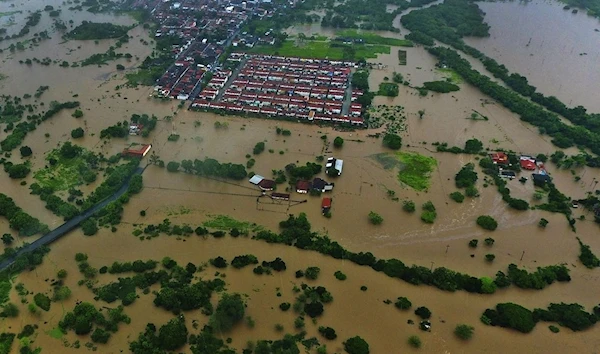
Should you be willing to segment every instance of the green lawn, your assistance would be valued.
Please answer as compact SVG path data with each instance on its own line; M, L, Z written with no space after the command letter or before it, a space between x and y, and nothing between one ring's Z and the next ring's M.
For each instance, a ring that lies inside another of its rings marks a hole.
M85 183L84 178L84 174L96 173L89 169L88 165L85 160L85 151L80 154L81 155L71 159L62 158L58 150L54 150L48 154L46 160L54 159L57 161L53 166L48 163L48 167L35 172L34 177L40 186L45 187L51 187L54 191L67 190L72 187Z
M423 191L429 188L430 182L430 176L437 164L437 162L434 158L421 155L417 153L399 152L395 154L401 165L398 175L398 179L403 183L418 191Z
M322 41L315 41L307 40L302 43L292 40L287 40L280 47L268 46L257 46L247 51L250 53L272 55L278 55L291 57L312 58L319 59L342 60L344 57L344 47L332 47L330 42ZM376 58L378 53L390 54L390 47L386 45L355 45L355 58Z
M450 82L455 84L459 84L463 82L463 80L461 76L453 70L448 68L438 68L436 70L443 74L445 78L450 79Z
M413 47L413 43L409 40L401 39L394 38L384 37L372 32L365 31L361 31L354 29L348 29L335 33L340 37L359 39L363 39L367 44L374 44L394 46Z
M263 227L254 223L247 222L241 221L236 220L226 215L218 215L210 217L212 218L202 223L204 227L221 230L228 231L234 228L238 230L243 233L261 231Z

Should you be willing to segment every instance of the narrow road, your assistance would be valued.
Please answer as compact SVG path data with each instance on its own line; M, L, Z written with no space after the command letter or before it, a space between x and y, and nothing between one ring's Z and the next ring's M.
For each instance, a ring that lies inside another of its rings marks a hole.
M348 75L348 79L347 86L343 103L342 109L341 113L343 117L349 114L350 106L352 102L352 72Z
M80 223L86 220L108 204L116 200L127 191L131 177L131 175L124 184L112 195L81 214L66 222L60 226L44 235L32 243L20 249L11 257L1 262L0 263L0 272L14 263L15 259L21 255L31 252L42 246L45 246L57 240L79 226ZM137 174L142 174L146 167L138 167L132 175Z

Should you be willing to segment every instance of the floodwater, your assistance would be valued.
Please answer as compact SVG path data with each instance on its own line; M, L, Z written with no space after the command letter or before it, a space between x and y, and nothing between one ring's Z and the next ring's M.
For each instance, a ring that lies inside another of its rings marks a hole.
M503 64L512 72L516 72L528 78L530 83L545 95L554 95L569 106L583 105L591 112L600 113L600 102L597 98L600 78L598 63L600 56L600 22L595 18L588 16L583 10L574 15L570 10L563 10L564 4L557 1L535 1L479 2L478 6L486 13L485 20L491 27L489 38L467 38L466 42Z
M521 353L525 347L531 353L567 353L599 351L598 327L579 334L566 329L553 335L542 322L528 336L481 324L479 318L483 310L500 302L515 302L531 308L547 306L551 302L578 302L590 309L598 303L599 278L579 263L576 236L599 253L598 226L584 210L575 210L575 216L586 215L588 220L577 222L577 234L570 231L564 216L538 211L518 212L508 209L493 185L485 188L481 171L477 185L481 196L456 205L447 195L455 190L453 177L466 162L478 163L472 156L435 153L435 141L461 146L473 136L492 149L502 148L530 154L555 152L550 141L501 106L464 82L458 92L420 97L416 90L402 86L398 98L376 97L374 104L403 105L407 128L403 135L404 149L433 157L438 161L427 192L417 192L398 183L396 170L385 170L370 156L386 151L379 140L366 136L379 131L338 132L328 127L175 110L178 102L161 102L148 99L151 88L114 88L124 83L122 74L113 69L118 62L132 68L152 50L139 41L149 37L139 26L129 33L134 37L122 50L135 56L130 64L124 60L101 67L69 68L18 65L18 60L36 56L68 61L69 47L79 59L104 50L113 42L65 42L56 36L32 50L4 55L1 71L10 76L0 82L0 93L30 94L41 85L51 86L39 101L78 99L85 116L77 120L64 111L27 136L24 143L34 149L33 170L44 167L43 155L69 138L70 130L82 126L88 134L76 143L111 156L131 143L152 143L154 152L165 162L210 157L223 162L244 163L256 142L266 141L266 151L255 157L253 172L266 176L290 163L306 163L321 155L345 159L344 174L335 180L331 220L320 215L320 198L292 193L292 204L272 204L246 181L225 183L149 166L144 173L144 191L130 200L116 233L104 228L95 237L85 237L77 230L55 244L41 267L16 278L32 293L50 291L50 280L61 267L68 270L67 284L73 291L73 297L62 305L54 303L50 312L32 318L23 304L18 319L2 319L3 330L17 332L28 322L41 326L34 343L49 352L63 343L46 334L78 300L93 301L93 295L87 288L76 286L80 277L74 259L75 252L89 253L91 265L98 267L118 261L172 257L179 262L199 264L220 255L230 260L237 255L251 253L266 261L281 256L288 266L287 272L258 278L249 270L225 270L228 291L237 291L249 295L247 313L257 322L254 329L241 325L231 334L233 347L242 348L249 339L273 339L283 336L273 328L279 322L292 334L294 314L279 312L278 303L293 301L294 270L316 265L321 268L321 276L314 284L325 285L335 297L315 326L307 320L308 336L316 336L319 324L336 328L338 340L326 344L330 352L342 352L342 341L357 334L368 340L373 354L409 351L406 341L411 334L420 335L427 353ZM157 223L168 217L173 223L197 225L215 215L225 214L239 220L254 222L276 231L280 220L305 211L315 231L325 233L351 251L372 251L377 257L401 259L404 263L435 267L443 266L478 276L492 276L512 262L528 269L565 262L572 270L573 281L567 284L554 284L541 291L524 291L513 288L488 296L464 293L445 293L431 287L416 287L356 265L288 247L240 238L211 239L160 237L142 242L131 234L136 224ZM397 70L415 86L444 76L434 68L435 60L420 47L407 48L408 65L398 66L396 49L371 61L382 63L384 67L372 71L370 81L372 89ZM163 324L173 315L152 305L153 295L143 295L125 310L133 322L122 327L99 352L110 353L124 352L148 322ZM150 138L132 137L100 141L99 130L128 118L133 113L150 113L160 117L173 116L172 120L161 120ZM52 226L60 223L26 187L0 173L1 190L12 197L30 213ZM559 171L551 163L547 167L562 193L581 199L599 177L598 169L579 168L574 172L582 178L576 183L570 171ZM433 332L425 333L406 323L417 318L382 302L406 295L416 306L426 305L433 311ZM420 222L419 215L402 212L401 200L414 200L418 207L430 199L437 208L438 218L432 226ZM475 337L468 343L459 342L451 332L459 322L475 326ZM532 182L523 185L516 180L508 183L514 196L534 202ZM490 214L499 222L499 229L491 233L474 226L477 215ZM467 248L469 239L495 238L494 247ZM333 149L319 138L326 133L330 142L338 135L346 139L342 149ZM366 217L371 210L383 215L383 225L371 226ZM185 314L191 331L192 318L204 323L207 318L195 311ZM473 109L488 117L488 121L468 120ZM71 333L64 337L69 343L90 340ZM349 276L343 283L332 276L337 269ZM276 126L292 131L291 137L276 135ZM551 221L545 230L536 226L541 216ZM214 129L215 121L229 122L228 129ZM497 256L492 265L484 261L486 252ZM401 202L388 199L387 190L394 190ZM166 140L172 132L181 135L178 143ZM210 279L216 271L209 267L201 276ZM99 276L101 284L114 279L110 275ZM8 224L0 219L0 232L7 232ZM19 297L12 291L11 301L20 305ZM75 352L72 348L59 347L61 353ZM146 210L148 216L140 217L139 210ZM359 289L363 284L369 288L365 293ZM426 110L421 120L418 110ZM15 153L11 160L21 161ZM279 287L282 297L275 296ZM35 182L30 175L27 184Z

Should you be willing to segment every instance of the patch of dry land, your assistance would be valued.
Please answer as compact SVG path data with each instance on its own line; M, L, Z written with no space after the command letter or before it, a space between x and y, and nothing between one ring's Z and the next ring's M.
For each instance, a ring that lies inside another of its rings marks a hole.
M57 191L53 194L71 205L86 201L122 162L108 161L131 144L152 144L151 153L142 159L143 190L99 217L99 232L87 237L79 227L52 244L40 265L3 276L0 353L17 353L23 346L46 353L102 352L162 353L161 349L190 353L227 353L226 346L238 353L368 353L349 349L349 338L359 336L368 343L370 353L591 353L600 347L599 325L575 332L557 323L540 321L528 334L482 323L482 313L500 303L515 303L531 310L562 302L582 304L589 313L599 303L600 280L597 269L588 269L581 263L578 239L600 254L600 241L593 213L581 207L570 211L576 222L574 232L564 215L536 209L521 211L510 208L478 163L486 155L437 152L435 142L463 148L467 139L480 139L485 149L549 155L557 150L548 138L466 82L454 93L421 95L414 87L445 78L435 67L435 59L420 47L407 48L407 66L398 66L397 47L369 62L385 64L370 71L371 89L398 71L411 85L401 85L397 98L376 96L372 105L399 107L395 124L379 124L377 129L348 131L301 123L200 113L177 108L179 102L150 99L151 87L126 88L125 71L116 71L115 63L134 68L152 51L147 31L140 26L130 29L131 40L120 49L133 55L130 62L123 58L104 66L70 67L18 64L33 57L72 62L106 50L115 40L63 42L58 32L30 49L2 53L1 94L22 97L46 85L50 88L37 98L22 99L41 113L53 102L79 101L83 117L73 118L74 109L63 109L25 136L20 146L29 146L34 154L22 158L18 147L4 155L4 163L27 164L32 171L23 179L11 179L8 173L0 174L1 191L26 212L54 230L64 219L52 212L41 196L29 192L37 171L51 167L47 154L70 141L99 156L97 180L76 186L79 192ZM514 283L504 289L490 285L492 294L465 291L465 279L440 275L439 267L470 275L481 291L481 277L495 279L499 270L507 274L510 263L530 272L549 265L562 265L569 270L571 281L556 281L540 289L522 289ZM246 170L270 178L287 176L274 192L290 193L290 201L272 200L247 180L221 179L215 171L194 175L194 160L208 159L250 167ZM599 169L582 166L563 169L548 161L545 166L559 191L574 199L584 199L600 177ZM324 165L316 176L335 183L333 190L320 196L296 193L285 166L303 166L308 162ZM158 122L148 136L100 138L100 131L130 118L134 114L156 115ZM448 196L457 189L454 176L468 163L475 164L477 195L458 203ZM544 203L547 193L537 199L529 171L506 183L512 195L534 206ZM20 236L2 216L0 234L11 234L14 239L6 248L32 242L41 235ZM399 152L385 147L382 142L389 127L394 125L403 142ZM344 160L343 174L334 178L323 173L327 156ZM419 329L421 319L413 312L423 305L431 311L429 332ZM493 232L475 224L479 215L491 215L499 224ZM287 333L293 336L270 346L297 344L299 350L277 351L259 340L281 341ZM454 334L459 323L474 327L472 338L463 341ZM430 201L436 210L434 223L422 221L423 205ZM370 252L377 260L398 259L411 269L371 262L373 258L358 252ZM322 215L322 197L333 198L330 218ZM233 259L251 254L248 266L233 267ZM291 215L305 215L311 227L298 220L280 226ZM402 311L393 303L405 296L413 305ZM336 337L329 340L319 331L320 327L333 327ZM114 23L132 25L132 18L110 16ZM170 173L169 162L192 161ZM72 139L71 130L83 128L84 138ZM92 15L74 11L75 24ZM408 343L411 336L419 336L420 350ZM427 161L427 168L412 166L405 161ZM253 150L258 142L265 142L264 151L255 155ZM222 301L237 292L244 306L235 301ZM474 110L489 120L468 119ZM183 325L192 338L180 341ZM343 147L333 147L336 136L344 139ZM380 224L369 218L370 212L380 215ZM550 223L544 228L537 225L542 217ZM550 324L559 327L559 334L547 329ZM419 181L417 190L404 181ZM476 249L468 246L472 239L479 240ZM576 155L579 151L567 148L566 155ZM524 184L517 181L520 176L530 177ZM411 179L401 177L411 168ZM69 18L65 5L61 17ZM292 132L278 135L278 128ZM152 322L157 331L146 328Z

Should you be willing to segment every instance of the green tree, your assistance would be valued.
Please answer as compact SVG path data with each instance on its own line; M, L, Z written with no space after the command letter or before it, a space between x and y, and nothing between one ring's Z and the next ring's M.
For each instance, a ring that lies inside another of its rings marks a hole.
M22 157L27 157L32 155L32 149L28 146L24 146L20 147L20 153Z
M356 336L346 340L343 344L344 346L344 350L349 354L370 354L369 344L365 340L358 336Z
M71 137L74 139L82 138L84 135L84 130L80 127L71 131Z
M177 172L180 166L180 163L178 162L172 161L167 164L167 170L170 172Z
M85 236L91 236L96 234L98 230L97 222L95 218L90 218L86 220L85 220L80 224L83 232Z
M121 64L117 64L116 67L117 70L120 71L125 70L125 67Z
M393 134L386 134L383 139L383 145L391 149L396 150L400 149L402 144L402 139L399 135Z
M3 234L2 238L1 238L4 245L10 245L14 241L14 237L10 234L8 233L4 233L6 234Z
M416 208L415 204L414 202L410 200L407 200L403 202L403 210L410 213L415 212Z
M481 227L487 230L488 230L492 231L496 229L498 225L497 221L495 219L488 215L482 215L477 218L476 223Z
M8 173L10 178L17 179L25 178L30 172L30 168L25 164L14 164L10 166L9 166L7 170Z
M419 337L415 335L408 337L408 341L409 345L415 348L420 348L422 345L422 343Z
M399 309L404 310L408 310L412 305L412 304L408 298L404 297L398 297L397 301L395 302L395 306Z
M344 143L344 139L338 136L338 137L335 138L333 142L335 148L341 148L342 147Z
M415 315L416 315L423 319L429 319L431 316L431 311L426 307L423 306L418 308L415 311Z
M160 327L158 337L158 343L160 343L160 348L170 351L176 350L186 344L188 339L188 331L185 322L184 316L181 315L177 317L172 319L164 325Z
M215 329L222 331L228 331L238 322L243 319L245 312L245 304L240 294L228 294L224 294L219 302L211 320L211 323Z
M319 333L324 337L329 340L333 340L337 338L337 335L335 329L328 327L320 326L318 329Z
M263 142L260 142L256 143L253 149L253 154L256 155L257 155L263 152L265 148L265 143Z
M480 140L476 139L471 139L466 141L464 151L467 153L475 154L479 152L483 149L483 144Z
M371 224L375 225L379 225L383 222L383 218L380 215L373 211L370 211L368 215L368 218Z
M51 303L51 301L49 297L44 294L40 293L38 293L34 295L34 301L36 305L45 311L49 311Z
M7 303L3 308L2 311L1 316L5 317L9 317L13 318L18 316L19 314L19 309L15 304L11 303Z
M464 324L459 324L461 325L457 325L454 331L454 334L459 338L463 340L468 340L472 338L474 330L474 327Z

